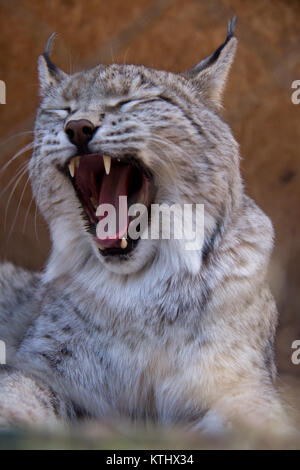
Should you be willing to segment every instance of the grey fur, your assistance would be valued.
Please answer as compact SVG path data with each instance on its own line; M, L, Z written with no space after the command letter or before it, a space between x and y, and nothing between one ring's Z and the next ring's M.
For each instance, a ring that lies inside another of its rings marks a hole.
M9 400L19 389L25 392L36 383L48 414L54 415L53 396L59 405L55 407L59 419L68 420L84 415L95 418L112 417L154 421L165 424L184 423L197 429L215 432L217 423L240 423L278 430L289 429L284 424L285 416L274 382L276 374L273 346L277 317L276 307L265 281L267 267L273 244L273 230L269 219L244 193L240 175L238 146L229 129L216 112L220 105L222 92L236 49L232 22L225 42L215 56L191 74L180 75L129 65L100 66L69 76L50 67L45 57L40 59L39 66L43 99L35 122L35 146L30 165L31 182L36 200L49 225L53 246L51 256L43 273L32 275L7 265L1 267L1 281L10 288L1 297L0 337L8 343L10 372L6 372L0 395L5 422L32 422L27 404L24 411L22 401ZM205 207L205 242L203 250L192 254L184 250L180 241L141 240L132 254L115 259L102 256L86 228L80 205L70 182L60 170L77 151L65 136L63 128L68 119L88 119L100 128L89 145L92 151L122 156L127 152L136 154L154 173L157 203L203 203ZM63 108L71 108L71 114L63 116ZM45 420L45 413L40 412L41 421Z

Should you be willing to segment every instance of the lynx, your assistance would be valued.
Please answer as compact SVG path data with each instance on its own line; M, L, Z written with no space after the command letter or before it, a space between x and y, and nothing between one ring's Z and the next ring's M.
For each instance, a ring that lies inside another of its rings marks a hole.
M128 420L166 425L182 425L200 432L218 432L236 424L281 430L289 427L277 388L273 346L278 312L266 281L266 272L273 245L273 230L270 220L244 192L239 167L239 147L220 113L223 89L236 51L235 20L230 20L225 42L211 55L189 70L178 74L132 65L99 65L92 69L68 75L50 61L53 35L39 59L41 103L36 116L33 153L29 165L32 188L38 207L48 224L52 242L51 255L43 272L32 273L7 263L2 264L0 272L0 338L6 343L7 365L0 368L0 413L2 426L77 422L79 418ZM184 249L182 240L136 239L122 236L134 219L125 213L125 226L118 226L114 237L102 239L96 236L98 204L115 203L122 194L135 204L204 204L204 243L196 252Z

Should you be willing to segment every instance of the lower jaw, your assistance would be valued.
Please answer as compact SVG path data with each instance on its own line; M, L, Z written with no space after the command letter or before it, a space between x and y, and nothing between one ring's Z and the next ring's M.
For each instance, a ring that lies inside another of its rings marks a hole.
M113 247L109 248L100 248L98 244L98 247L99 251L103 257L109 257L107 256L116 257L120 257L124 256L128 257L134 250L138 244L140 239L134 240L133 240L129 238L127 240L127 244L126 248Z

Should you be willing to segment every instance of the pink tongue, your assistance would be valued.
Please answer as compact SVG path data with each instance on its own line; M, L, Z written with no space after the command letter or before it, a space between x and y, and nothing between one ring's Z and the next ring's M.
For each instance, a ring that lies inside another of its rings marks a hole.
M116 215L116 233L112 235L111 232L107 238L97 238L105 248L116 247L120 247L120 241L126 234L129 222L128 213L127 198L125 203L124 202L119 206L119 196L128 196L128 190L132 169L132 165L120 166L115 165L111 167L109 175L104 174L102 181L99 197L99 205L104 204L110 204L115 207ZM100 220L106 217L106 214L98 218ZM120 207L122 212L120 214Z

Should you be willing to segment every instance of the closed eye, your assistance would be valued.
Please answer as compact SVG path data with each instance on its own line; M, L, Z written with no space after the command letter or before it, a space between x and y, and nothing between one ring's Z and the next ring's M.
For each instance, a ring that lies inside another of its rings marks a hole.
M156 101L160 98L158 97L151 97L147 98L142 98L126 100L122 101L117 104L121 107L122 111L125 111L136 105L143 103L148 103L154 101Z
M62 119L68 118L66 117L71 113L71 109L68 107L64 108L58 108L60 109L52 108L47 108L43 110L48 113L53 114Z
M121 106L122 110L126 110L130 108L132 106L134 106L145 101L145 99L132 99L128 100L125 100L119 103L119 106Z

